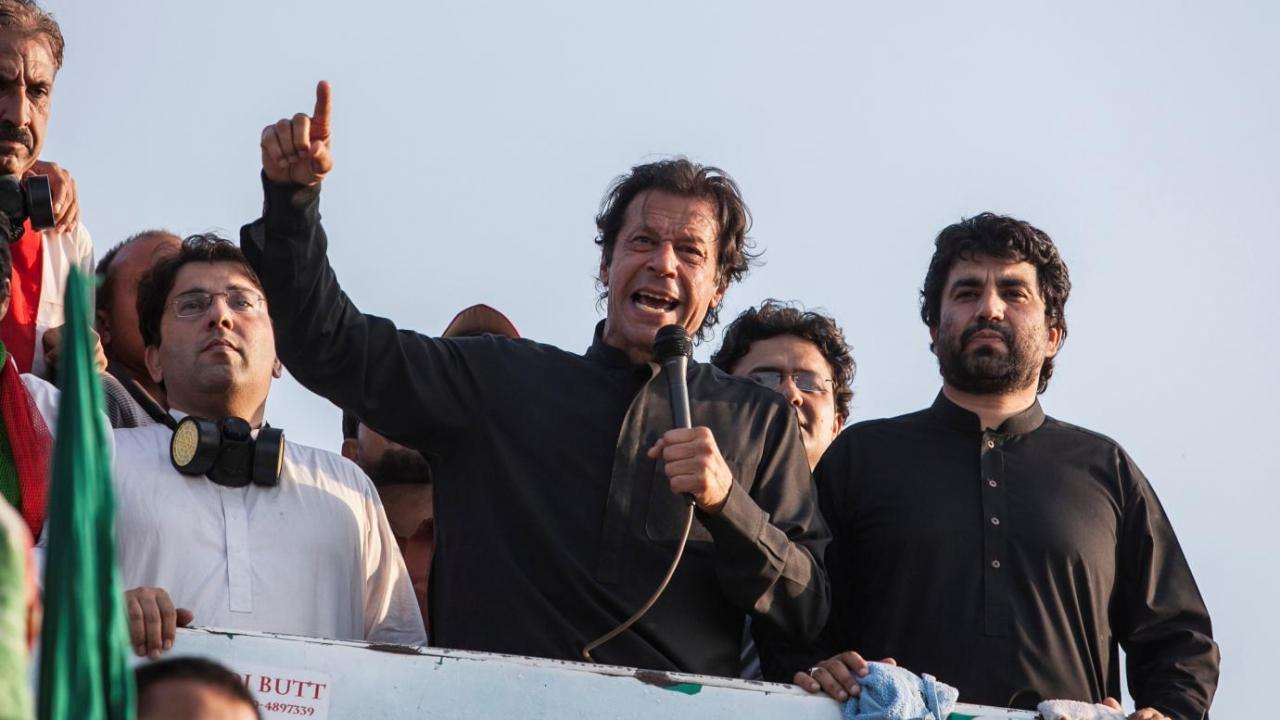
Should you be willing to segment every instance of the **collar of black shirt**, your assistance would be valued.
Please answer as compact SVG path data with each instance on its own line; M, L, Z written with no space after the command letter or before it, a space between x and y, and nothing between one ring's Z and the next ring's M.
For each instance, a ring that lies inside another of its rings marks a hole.
M597 323L593 335L593 340L584 357L609 367L628 367L633 365L625 352L604 342L603 335L606 320L602 320Z
M983 429L978 415L953 402L940 390L930 411L939 421L948 426L961 431L981 434ZM1038 399L1033 404L1023 411L1005 420L995 432L1002 435L1016 435L1029 433L1042 426L1045 416Z
M643 368L646 373L651 373L650 366L646 364L638 365L631 360L624 351L606 343L603 338L603 332L606 321L602 320L595 327L592 344L585 354L586 358L607 367L620 368ZM695 365L695 361L690 359L689 366Z

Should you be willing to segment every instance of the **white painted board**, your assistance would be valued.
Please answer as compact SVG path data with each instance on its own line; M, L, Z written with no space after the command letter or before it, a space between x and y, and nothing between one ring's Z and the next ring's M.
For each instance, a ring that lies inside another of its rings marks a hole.
M613 720L741 720L776 718L783 720L841 720L838 703L787 685L516 656L441 649L365 644L206 628L180 629L171 656L196 655L216 659L244 677L269 719L306 717L315 720L510 720L582 720L598 718ZM950 719L980 718L1034 720L1035 713L960 705Z

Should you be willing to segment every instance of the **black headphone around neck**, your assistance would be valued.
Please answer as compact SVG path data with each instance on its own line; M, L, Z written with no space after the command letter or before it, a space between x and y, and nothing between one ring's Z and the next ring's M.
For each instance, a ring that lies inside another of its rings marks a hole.
M175 425L170 445L170 458L175 469L186 475L205 475L214 483L228 487L245 487L251 483L265 487L274 487L278 482L284 455L284 439L282 430L263 425L254 439L249 423L238 417L228 417L216 421L188 415Z

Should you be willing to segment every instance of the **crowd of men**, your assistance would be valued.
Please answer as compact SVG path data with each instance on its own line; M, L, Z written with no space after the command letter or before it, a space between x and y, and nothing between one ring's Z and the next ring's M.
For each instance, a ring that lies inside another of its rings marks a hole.
M920 293L921 313L943 381L933 405L912 414L848 425L855 363L837 321L795 303L766 300L730 321L711 363L690 362L686 376L693 427L677 428L653 345L658 329L676 324L701 341L718 323L723 297L753 266L750 212L728 173L680 158L634 166L608 187L597 215L598 281L607 310L580 354L521 337L506 316L484 305L468 308L437 338L361 312L339 285L319 211L323 180L333 169L330 87L321 82L314 110L267 124L260 137L264 210L241 230L240 242L147 229L114 246L97 264L96 324L114 443L117 543L135 652L157 659L173 647L175 628L189 623L339 639L425 644L464 649L572 659L644 604L672 560L690 498L696 511L683 561L651 610L592 655L610 664L792 682L841 700L856 695L871 658L929 672L957 686L965 701L1027 709L1050 697L1117 704L1122 648L1137 719L1206 717L1217 684L1219 657L1208 615L1183 552L1150 483L1115 440L1045 415L1040 402L1067 334L1068 269L1050 236L1018 218L982 213L942 229ZM92 250L69 173L39 158L64 42L56 22L31 0L0 0L0 165L8 175L53 177L59 225L47 231L15 226L0 247L0 489L13 510L3 525L23 548L41 539L57 390L49 383L61 343L62 291L70 266L90 269ZM343 410L342 455L275 439L265 409L273 381L283 369ZM229 703L244 699L232 679L198 662L168 661L145 679L158 693L198 686Z

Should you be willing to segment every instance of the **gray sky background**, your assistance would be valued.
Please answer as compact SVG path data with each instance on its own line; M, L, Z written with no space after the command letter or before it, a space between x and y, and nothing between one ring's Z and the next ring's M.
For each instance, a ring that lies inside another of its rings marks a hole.
M836 315L859 361L853 420L905 413L929 404L940 383L916 300L935 234L944 225L986 209L1026 218L1054 236L1071 268L1070 336L1044 404L1050 414L1118 438L1150 477L1173 521L1212 613L1225 658L1215 717L1242 717L1271 703L1278 633L1272 611L1280 591L1275 533L1280 453L1275 431L1280 170L1280 4L1268 2L1162 3L876 3L577 3L99 2L48 0L68 39L45 155L73 171L98 256L125 236L146 227L229 233L260 214L258 135L265 123L312 108L316 79L334 83L336 171L326 183L322 208L340 281L362 309L435 333L463 306L485 301L507 312L526 336L581 352L597 320L593 215L607 182L633 164L675 153L724 167L743 185L765 262L726 296L725 320L764 297L798 299ZM339 412L287 379L276 385L268 417L295 441L337 449Z

